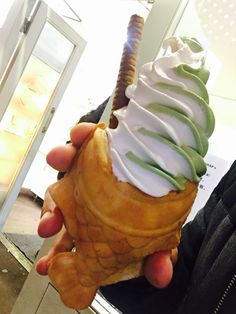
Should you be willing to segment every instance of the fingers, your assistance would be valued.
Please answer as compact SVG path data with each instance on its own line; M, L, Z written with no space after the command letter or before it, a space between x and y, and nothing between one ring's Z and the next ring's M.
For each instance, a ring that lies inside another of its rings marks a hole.
M91 123L80 123L71 130L71 138L72 144L65 145L56 147L49 152L47 156L47 163L53 168L61 172L65 172L71 167L72 163L77 151L77 147L79 147L90 133L95 128L95 124ZM45 195L45 200L48 204L44 204L44 207L42 211L42 217L38 228L38 232L41 237L48 237L53 235L57 233L61 229L63 222L63 218L61 213L58 208L54 208L55 206L49 195Z
M66 172L70 167L77 151L77 149L83 142L90 133L90 132L94 130L95 126L95 124L91 123L81 123L72 128L70 135L71 137L72 144L69 144L55 147L48 153L47 158L47 163L53 168L57 170L62 172Z
M162 252L158 252L148 257L144 264L144 274L148 281L154 286L158 288L163 288L167 286L170 282L172 278L173 272L173 266L171 258L171 252L169 251L164 251Z
M44 201L41 213L41 218L38 227L38 233L40 237L46 238L51 236L59 232L61 229L63 225L63 216L60 210L57 208L55 203L50 194L49 190L46 190L45 194Z
M85 123L80 123L75 126L75 127L71 129L70 135L72 143L76 146L81 146L81 145L90 133L94 130L95 126L95 124L91 123L87 123L83 122Z
M52 167L57 170L62 172L66 172L71 166L74 158L76 154L77 150L90 133L94 130L96 124L90 123L80 123L74 127L71 131L71 140L72 144L61 146L56 147L49 152L47 156L47 163ZM49 237L58 233L61 229L63 225L63 216L59 208L56 207L48 191L47 190L45 197L44 205L43 206L41 220L38 227L38 234L42 237ZM66 251L70 251L73 247L73 242L68 233L64 231L62 235L53 246L48 255L44 257L39 260L36 266L36 270L41 274L47 274L48 263L57 253Z
M36 264L36 271L41 275L47 275L48 269L49 264L53 257L62 252L67 252L71 251L74 246L73 240L72 239L65 229L63 229L63 230L56 240L46 256L42 257Z
M71 130L71 140L72 144L61 146L56 147L49 152L47 156L47 163L53 168L57 170L62 172L66 172L71 166L74 158L76 154L78 148L83 142L90 133L95 128L95 124L89 123L80 123ZM63 223L63 216L59 208L56 207L54 202L50 195L49 191L46 191L44 203L42 211L41 219L38 228L38 234L42 237L46 238L56 234L62 229ZM64 230L62 234L49 252L47 256L41 258L38 262L36 266L36 270L42 275L47 274L48 264L51 259L59 252L70 251L73 247L73 242L71 238L67 232Z
M63 217L61 212L56 206L54 209L50 211L46 211L43 215L39 223L38 228L38 233L40 237L45 238L49 237L58 233L61 229L63 225Z
M66 144L68 145L58 146L56 147L51 150L47 155L47 163L53 168L59 171L63 172L67 171L70 167L75 156L77 150L76 147L71 144Z

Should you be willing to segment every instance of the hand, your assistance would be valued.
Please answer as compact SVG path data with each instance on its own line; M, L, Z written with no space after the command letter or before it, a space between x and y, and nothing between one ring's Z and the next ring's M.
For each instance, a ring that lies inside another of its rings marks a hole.
M55 205L52 199L48 198L47 203L43 205L41 219L38 228L38 232L41 237L49 237L56 234L61 230L60 234L47 255L43 257L37 262L36 267L37 272L42 275L47 275L48 264L53 257L60 252L72 251L73 245L73 241L63 226L63 217L59 209ZM50 166L59 171L65 172L70 168L77 150L89 134L94 129L95 125L91 123L80 123L72 129L70 135L72 144L57 147L50 151L47 157L47 161ZM173 272L173 264L175 263L177 256L177 250L172 251L158 252L148 257L145 262L143 268L144 274L149 282L156 287L163 288L167 286L171 280Z
M47 163L53 168L57 170L62 172L66 172L70 167L72 163L78 148L79 148L90 132L94 131L95 125L91 123L80 123L71 130L70 135L71 140L72 144L58 146L51 150L47 156ZM58 233L61 229L63 225L63 217L59 209L55 205L52 199L47 194L47 203L44 203L42 210L41 219L38 228L38 234L44 238L49 237Z
M38 228L38 233L42 238L46 238L55 235L60 232L56 240L46 256L42 257L36 264L36 269L39 274L43 275L47 275L48 267L50 260L56 255L61 252L71 251L73 247L73 240L67 232L63 226L63 217L60 209L55 206L55 204L48 193L47 197L47 201L43 206L42 210L41 217ZM89 134L89 133L93 131L95 127L95 125L91 123L80 123L71 130L70 135L72 144L65 145L56 147L50 151L47 157L47 163L53 168L57 170L62 172L66 172L70 167L72 163L78 148L79 148Z
M171 251L167 251L157 252L147 257L146 262L145 260L143 270L146 278L151 284L157 288L165 288L170 282L172 278L173 274L173 267L175 264L177 260L178 252L177 248Z

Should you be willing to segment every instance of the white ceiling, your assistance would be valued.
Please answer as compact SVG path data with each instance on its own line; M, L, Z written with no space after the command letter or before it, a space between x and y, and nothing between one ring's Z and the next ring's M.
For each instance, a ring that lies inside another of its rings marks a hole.
M152 5L152 1L142 0L101 0L97 1L75 0L45 0L51 7L67 19L67 22L69 19L73 20L82 21L82 23L87 23L90 18L101 19L106 19L110 15L114 15L116 12L117 17L121 18L129 12L146 15L146 12L150 11Z

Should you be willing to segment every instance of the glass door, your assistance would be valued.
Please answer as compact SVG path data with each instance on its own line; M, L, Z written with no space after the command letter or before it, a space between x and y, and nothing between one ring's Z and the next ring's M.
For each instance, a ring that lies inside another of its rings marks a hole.
M85 41L72 29L53 11L48 8L46 4L42 2L37 10L34 19L27 32L20 50L9 71L7 78L3 79L3 85L0 86L0 98L2 115L0 111L0 226L3 225L9 213L11 207L20 189L22 183L32 162L45 133L53 117L54 113L85 46Z
M37 133L43 117L47 111L51 98L58 83L61 75L74 49L74 45L54 28L50 23L46 23L32 54L24 70L20 80L10 101L6 111L0 123L0 192L0 205L2 204L8 191L19 171L23 162L29 151L31 144ZM50 111L53 113L54 109Z

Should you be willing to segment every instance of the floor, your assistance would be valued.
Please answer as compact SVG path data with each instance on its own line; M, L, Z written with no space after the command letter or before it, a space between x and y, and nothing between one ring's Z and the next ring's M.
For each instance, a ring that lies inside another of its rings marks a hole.
M13 242L26 256L30 261L34 262L38 249L40 248L43 240L39 237L37 233L37 229L40 217L42 201L38 198L36 198L35 194L28 189L22 188L15 203L14 202L13 208L3 229L3 232L11 242Z
M1 234L0 251L0 314L10 314L15 301L27 277L28 272L34 261L38 251L41 246L43 241L37 234L37 227L40 215L41 201L29 190L23 188L20 193L16 201L5 225L3 229L3 234ZM13 256L11 252L13 252L15 256Z
M26 278L27 278L28 273L25 269L7 250L4 245L0 242L0 259L1 263L0 270L0 309L1 314L9 314L22 287Z

